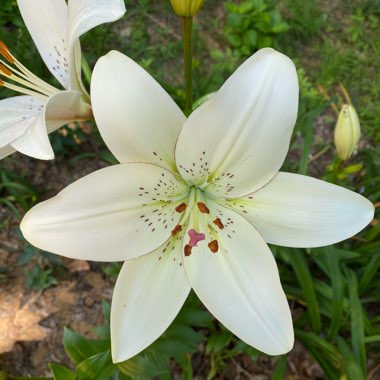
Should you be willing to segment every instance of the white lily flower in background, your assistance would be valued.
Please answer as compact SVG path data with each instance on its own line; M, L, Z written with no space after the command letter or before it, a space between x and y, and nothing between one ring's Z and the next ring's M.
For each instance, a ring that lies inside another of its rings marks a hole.
M89 120L92 116L89 96L81 80L81 53L79 37L94 27L104 23L112 22L122 17L125 12L124 0L69 0L67 4L65 0L18 0L18 5L25 23L47 67L65 90L59 90L45 82L36 76L17 60L4 43L0 40L0 85L25 95L11 98L0 101L0 159L16 151L40 159L54 159L54 154L48 138L49 133L72 121Z
M362 196L348 190L313 178L278 171L286 156L298 109L298 81L294 65L286 56L271 49L262 49L241 65L216 94L186 118L176 104L152 77L132 60L114 51L99 60L93 74L91 92L94 115L103 138L121 164L99 170L73 183L55 197L36 206L26 214L20 226L25 238L39 248L72 258L100 261L125 261L117 281L113 297L111 316L111 340L113 361L119 362L136 355L161 335L177 315L192 288L214 316L242 340L267 354L280 355L292 349L294 338L290 310L281 285L275 261L266 243L297 247L313 247L327 245L346 239L364 228L373 217L374 206Z

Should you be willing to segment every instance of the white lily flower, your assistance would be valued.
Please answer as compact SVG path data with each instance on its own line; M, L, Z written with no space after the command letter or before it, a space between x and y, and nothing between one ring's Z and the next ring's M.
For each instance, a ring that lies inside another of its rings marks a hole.
M364 228L373 217L374 206L364 197L340 187L310 177L279 172L287 152L298 109L298 81L294 65L286 56L271 49L262 49L245 62L212 98L193 112L187 120L176 104L152 77L130 59L114 51L99 60L93 74L91 93L95 118L104 140L121 164L97 171L73 183L55 197L34 207L23 219L21 226L25 238L38 247L67 257L99 261L125 261L117 281L112 303L111 320L112 355L115 362L123 361L137 354L160 336L174 319L192 288L214 316L242 340L264 352L274 355L283 354L292 348L294 338L290 310L281 285L275 261L266 242L287 246L312 247L327 245L346 239Z
M101 24L117 20L125 13L124 0L69 0L67 4L65 0L18 0L18 5L25 23L47 67L65 90L60 90L43 81L32 73L16 59L4 43L0 40L0 85L26 95L11 98L0 101L0 159L16 151L40 159L54 159L54 154L48 138L49 133L72 121L89 120L92 116L89 96L81 80L81 53L79 37L94 27Z

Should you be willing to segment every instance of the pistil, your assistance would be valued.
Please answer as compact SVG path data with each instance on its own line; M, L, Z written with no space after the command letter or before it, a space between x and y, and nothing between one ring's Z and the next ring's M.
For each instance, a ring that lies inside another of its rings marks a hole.
M196 232L194 229L190 229L188 232L188 234L190 238L189 244L191 247L195 247L198 243L199 242L205 240L205 234Z

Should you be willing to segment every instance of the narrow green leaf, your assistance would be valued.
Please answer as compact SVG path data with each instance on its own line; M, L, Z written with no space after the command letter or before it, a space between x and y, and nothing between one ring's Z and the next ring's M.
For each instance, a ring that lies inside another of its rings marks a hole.
M306 347L311 356L315 357L314 358L323 370L324 374L324 379L329 380L334 380L341 379L341 370L333 365L329 359L324 353L317 348L305 344ZM344 378L341 380L345 380Z
M342 358L339 352L336 347L332 344L323 339L318 335L312 332L306 332L295 328L295 333L296 337L300 340L309 348L315 347L323 356L329 359L329 361L334 367L339 368L342 366Z
M286 378L287 366L287 358L286 356L282 356L279 360L278 362L275 370L271 377L271 380L283 380Z
M369 336L365 337L365 343L371 343L380 342L380 335L372 335L374 336Z
M317 335L311 332L306 332L295 328L295 334L297 338L304 344L308 351L315 359L323 369L326 379L331 380L335 380L340 378L343 359L340 354L336 347L332 344L326 341Z
M223 331L213 331L207 340L206 351L207 354L212 353L220 353L229 344L233 337L232 333L230 331L226 330L221 330Z
M369 262L364 268L363 274L361 275L359 283L359 293L361 294L366 291L371 284L372 281L374 277L377 273L380 266L380 253L378 253L373 256Z
M186 325L191 326L201 327L205 327L214 320L213 316L209 312L201 309L197 304L195 307L184 306L176 318L176 322Z
M64 347L67 354L74 363L78 364L90 357L99 353L103 352L109 348L109 342L105 340L91 340L84 337L67 328L64 328Z
M0 380L55 380L51 378L41 377L17 377L9 375L5 372L0 370Z
M303 129L304 131L304 144L302 154L300 161L299 173L302 174L307 174L310 155L311 150L313 142L313 122L314 114L310 113L306 119L305 126Z
M131 377L133 380L144 379L148 380L160 376L164 375L169 373L168 363L166 355L162 355L158 352L148 350L124 362L116 364L120 371L124 374Z
M90 84L91 82L92 73L88 61L84 55L85 54L82 54L81 61L82 72L87 84Z
M332 306L332 316L331 323L329 329L328 335L330 339L336 336L338 332L342 322L343 306L343 297L344 287L342 275L340 270L339 259L335 253L332 247L326 247L325 249L328 267L331 282L333 291Z
M351 333L353 353L356 360L360 366L364 374L366 374L366 361L364 325L362 309L361 303L358 294L358 288L357 279L355 273L351 270L346 270L346 275L348 280L349 288L349 295L351 307Z
M69 369L60 365L55 364L53 363L49 363L49 366L54 376L54 380L76 380L76 375Z
M345 372L349 380L366 380L366 378L357 362L355 360L348 344L339 336L336 339L339 349L344 359L344 362Z
M308 308L308 312L310 319L313 331L319 334L321 327L320 312L315 290L312 277L309 270L307 262L305 258L302 250L294 250L292 257L291 264L298 280L302 288Z
M90 357L78 364L76 371L78 376L78 380L108 380L112 375L116 368L116 365L112 363L111 355L109 350L99 353Z
M314 279L314 284L317 294L326 298L327 299L332 300L333 298L333 291L332 287L331 287L324 282L316 279ZM348 313L350 309L350 303L348 298L344 296L342 300L343 310Z

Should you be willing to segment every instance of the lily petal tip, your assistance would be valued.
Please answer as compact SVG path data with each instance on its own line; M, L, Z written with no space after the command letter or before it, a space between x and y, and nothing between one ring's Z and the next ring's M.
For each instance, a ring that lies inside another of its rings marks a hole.
M290 328L283 331L282 336L279 336L278 340L275 343L274 341L272 346L262 351L265 353L272 356L277 356L286 354L292 350L294 346L294 332L293 327Z
M126 361L130 359L139 353L140 352L136 352L136 350L132 350L128 349L127 345L123 343L123 347L120 347L119 342L115 343L114 342L118 340L114 339L111 339L111 353L112 361L114 364L119 363ZM129 348L133 348L131 344Z

